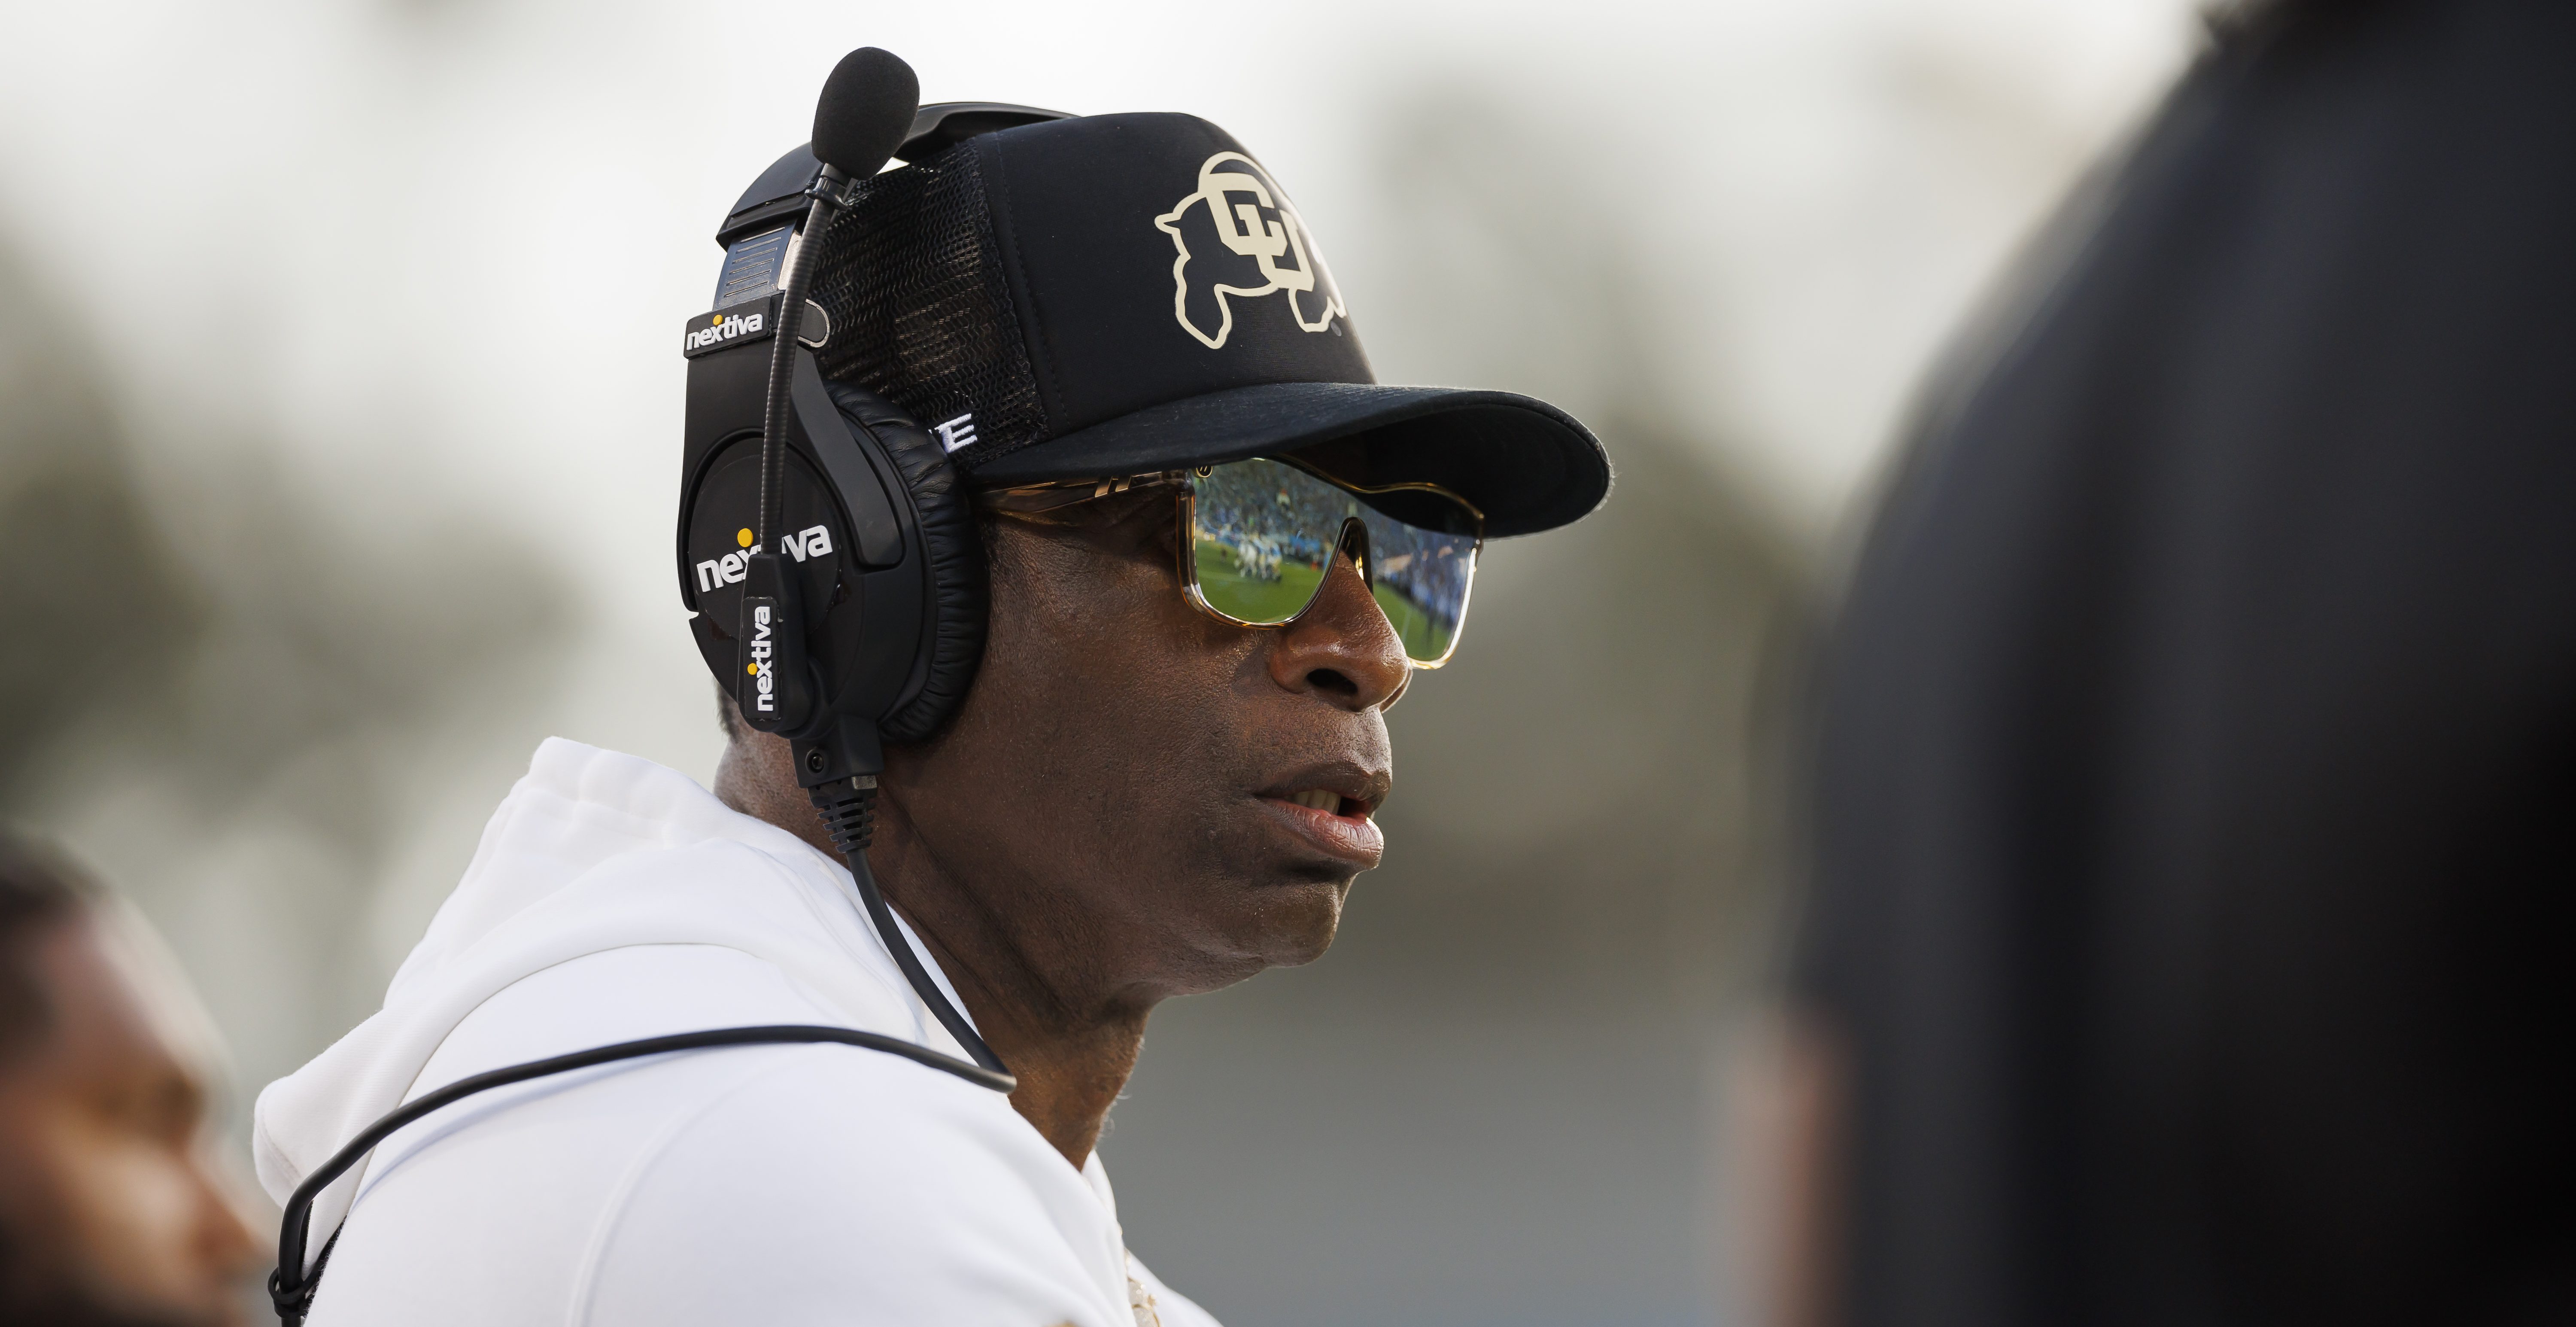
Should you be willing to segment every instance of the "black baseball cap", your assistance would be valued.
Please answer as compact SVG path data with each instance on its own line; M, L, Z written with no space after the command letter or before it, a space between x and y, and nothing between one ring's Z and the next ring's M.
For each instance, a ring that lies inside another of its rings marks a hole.
M1052 119L972 134L868 179L823 235L811 296L829 317L830 334L817 355L823 374L881 393L933 430L979 487L1133 474L1328 447L1332 472L1360 483L1436 482L1459 493L1485 512L1489 535L1524 534L1573 522L1600 504L1611 474L1600 442L1566 412L1516 393L1378 384L1314 238L1275 179L1223 129L1191 115L1146 113Z

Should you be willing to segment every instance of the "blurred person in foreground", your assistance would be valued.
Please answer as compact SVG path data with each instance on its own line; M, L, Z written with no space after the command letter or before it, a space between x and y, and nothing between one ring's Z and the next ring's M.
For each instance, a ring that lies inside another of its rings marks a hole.
M207 1162L205 1033L165 954L65 862L0 831L0 1327L211 1327L239 1322L240 1294L258 1257L257 1245Z
M617 1064L475 1097L394 1136L316 1222L324 1268L311 1308L316 1327L938 1323L998 1327L1204 1327L1212 1320L1130 1256L1096 1145L1158 1003L1317 958L1333 940L1350 885L1383 851L1373 816L1393 785L1385 709L1455 642L1467 575L1423 574L1428 557L1472 563L1477 535L1535 532L1582 517L1610 479L1599 443L1563 414L1525 397L1376 385L1303 222L1239 143L1195 116L1134 114L1049 120L972 136L873 177L819 239L816 290L834 328L815 372L942 426L907 454L951 457L976 505L956 516L953 551L990 569L984 601L955 639L980 657L953 715L917 740L888 742L869 868L906 927L892 944L871 924L780 738L754 731L730 697L714 789L645 760L551 739L494 817L471 866L367 1024L261 1097L256 1144L263 1179L281 1196L397 1100L502 1066L644 1037L747 1025L832 1024L962 1056L977 1035L1018 1078L1009 1098L895 1055L840 1046L749 1047ZM906 946L972 1025L954 1036L896 965ZM1341 480L1355 471L1402 489L1417 517L1398 518ZM1448 615L1426 633L1424 598Z
M2317 0L2234 9L2145 135L2078 212L2004 337L1931 417L1872 533L1836 639L1821 715L1817 880L1799 978L1810 1029L1796 1062L1814 1137L1804 1190L1820 1214L1803 1317L1864 1327L2114 1323L2538 1324L2576 1322L2576 685L2576 9L2557 0Z

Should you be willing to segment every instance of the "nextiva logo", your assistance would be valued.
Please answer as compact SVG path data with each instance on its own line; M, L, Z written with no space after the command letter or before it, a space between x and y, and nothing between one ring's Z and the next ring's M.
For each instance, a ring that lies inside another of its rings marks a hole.
M746 665L748 674L752 677L755 693L755 708L762 712L774 712L776 708L775 689L772 660L773 650L772 609L766 604L756 604L753 609L752 635L748 643L751 662Z
M694 564L701 593L707 593L721 586L739 583L744 580L755 537L751 529L745 528L736 532L740 550ZM780 539L779 551L801 562L810 557L828 555L833 551L828 528L820 524Z
M685 334L684 355L715 347L721 343L761 334L765 324L764 314L759 312L736 314L714 314L706 326L689 328Z

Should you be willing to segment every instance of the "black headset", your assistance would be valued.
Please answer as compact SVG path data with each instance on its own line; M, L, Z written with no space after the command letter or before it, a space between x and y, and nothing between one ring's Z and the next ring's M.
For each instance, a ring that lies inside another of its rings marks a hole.
M980 664L987 612L982 546L960 477L938 440L891 402L855 384L824 381L814 352L830 339L829 317L805 299L825 231L852 188L892 159L917 160L979 133L1064 117L1062 113L986 102L918 106L914 73L891 53L863 47L837 65L818 103L813 142L784 154L742 195L716 235L727 251L711 311L690 321L683 339L689 374L677 540L680 589L702 657L752 729L788 739L799 778L850 866L867 909L914 989L979 1066L998 1073L1004 1067L928 976L898 932L865 861L884 741L920 741L953 714Z
M832 335L827 315L805 299L823 233L854 187L892 159L917 160L979 133L1066 117L1059 112L995 103L919 104L914 71L887 51L862 47L838 63L819 97L812 143L781 156L743 194L716 235L727 251L711 310L686 324L688 382L677 541L681 593L701 655L751 728L789 740L800 779L847 863L869 917L915 993L972 1058L971 1064L893 1037L838 1027L795 1025L715 1029L620 1043L474 1075L409 1102L363 1130L299 1185L284 1208L277 1267L267 1284L281 1324L301 1327L339 1232L306 1271L311 1208L322 1192L397 1130L460 1099L509 1084L641 1056L746 1044L846 1044L887 1052L1007 1094L1016 1081L924 969L885 902L866 861L883 743L929 737L956 709L980 664L987 613L982 543L958 473L932 434L886 399L855 385L823 380L814 354Z

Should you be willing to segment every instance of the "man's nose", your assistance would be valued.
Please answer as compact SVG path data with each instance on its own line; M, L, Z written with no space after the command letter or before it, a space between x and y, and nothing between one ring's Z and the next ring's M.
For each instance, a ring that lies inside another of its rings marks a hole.
M1288 690L1311 693L1355 712L1382 705L1401 691L1411 669L1401 641L1347 553L1337 553L1315 600L1303 616L1283 630L1268 663L1273 679Z

